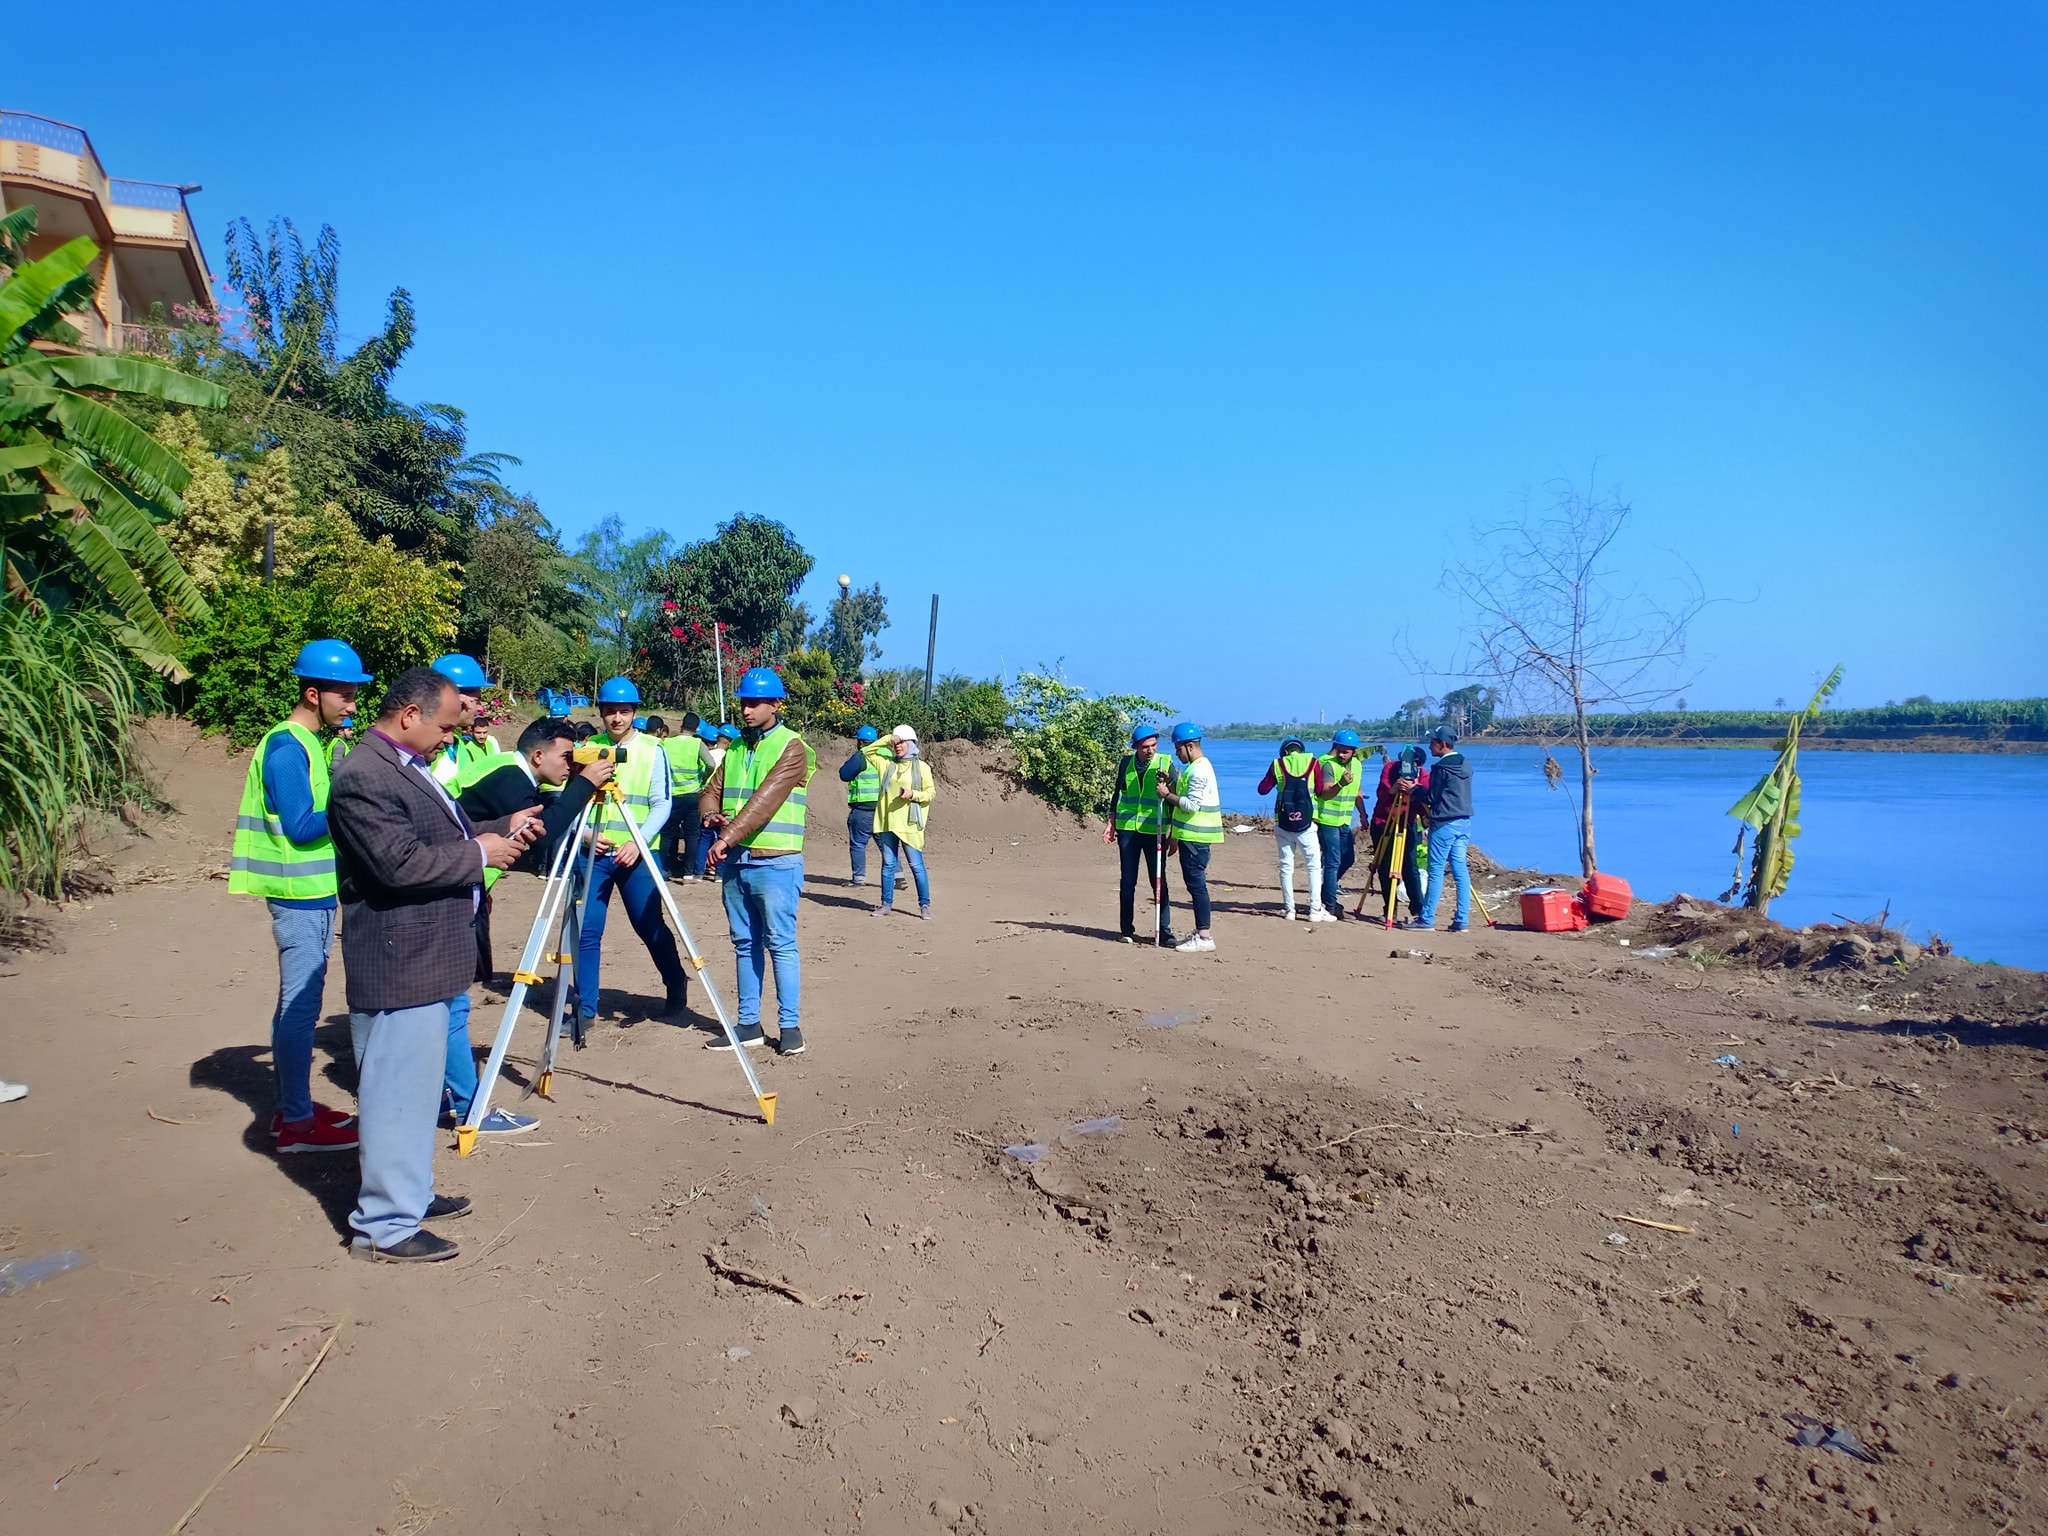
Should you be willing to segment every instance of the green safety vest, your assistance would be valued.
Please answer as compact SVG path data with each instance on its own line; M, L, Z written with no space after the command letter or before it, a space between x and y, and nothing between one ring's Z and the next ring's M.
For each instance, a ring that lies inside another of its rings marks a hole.
M665 767L666 761L660 741L635 731L633 740L626 744L626 760L615 764L613 778L636 825L644 823L651 810L653 781L658 762ZM607 795L596 823L596 834L622 847L632 841L618 804ZM607 732L590 737L587 745L616 745Z
M670 739L661 745L668 758L672 779L672 792L678 795L699 793L703 787L706 774L701 741L693 735Z
M455 783L449 787L451 794L456 797L501 768L520 761L520 755L515 752L493 751L477 757L463 766ZM487 865L483 879L484 888L488 893L505 871Z
M1339 762L1332 753L1316 760L1339 782L1337 792L1329 798L1315 796L1314 819L1318 825L1346 827L1350 825L1362 778L1362 759L1356 755L1348 765Z
M779 722L750 750L743 739L733 742L724 756L722 809L730 822L773 769L792 738L802 743L808 759L804 777L766 822L741 845L749 851L801 853L805 830L808 782L816 767L816 753L801 737Z
M862 767L853 780L848 783L848 805L875 805L880 799L880 774L873 751L873 744L863 744L858 748L862 761Z
M1192 843L1220 843L1226 838L1220 806L1193 810L1176 803L1172 817L1173 836L1180 841ZM1185 794L1192 772L1192 764L1182 766L1175 780L1174 794Z
M1134 752L1126 755L1119 768L1116 800L1112 815L1113 830L1120 832L1157 832L1165 803L1158 798L1155 787L1157 766L1172 761L1156 752L1148 764L1139 766Z
M268 731L253 753L236 822L228 884L230 893L251 894L270 899L302 900L336 896L338 890L334 846L327 836L307 845L293 844L268 804L263 781L263 767L271 742L281 734L291 736L306 751L314 810L325 813L331 789L328 761L314 733L288 720Z
M437 752L429 767L430 774L453 794L465 771L474 765L495 756L495 747L482 745L465 736L456 739L449 748Z

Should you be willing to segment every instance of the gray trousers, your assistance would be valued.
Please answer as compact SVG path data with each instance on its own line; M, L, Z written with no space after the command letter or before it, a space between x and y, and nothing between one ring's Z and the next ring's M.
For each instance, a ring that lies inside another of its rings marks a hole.
M416 1233L433 1194L433 1157L448 1038L450 1002L444 1001L405 1009L351 1014L351 1033L358 1070L359 1202L350 1219L357 1241L388 1249Z

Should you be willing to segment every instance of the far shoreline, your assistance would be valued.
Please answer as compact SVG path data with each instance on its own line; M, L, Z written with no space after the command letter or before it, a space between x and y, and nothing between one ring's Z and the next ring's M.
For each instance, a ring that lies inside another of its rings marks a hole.
M2048 741L1995 740L1931 736L1889 739L1867 738L1831 738L1821 735L1801 734L1801 751L1881 752L1930 754L2027 755L2048 753ZM1756 737L1593 736L1589 744L1600 749L1653 748L1778 750L1783 737L1777 735ZM1475 733L1463 737L1464 744L1487 746L1530 746L1555 752L1572 750L1573 743L1530 736ZM1273 741L1287 738L1270 734L1238 736L1211 731L1211 740ZM1383 734L1369 739L1383 741L1397 739Z

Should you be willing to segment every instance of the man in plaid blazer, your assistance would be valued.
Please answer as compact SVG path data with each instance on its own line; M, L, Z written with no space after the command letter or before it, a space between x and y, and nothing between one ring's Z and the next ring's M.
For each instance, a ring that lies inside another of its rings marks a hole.
M455 687L430 668L402 672L383 697L381 716L335 772L327 809L336 856L347 999L359 1079L360 1193L351 1221L355 1256L390 1261L431 1261L454 1257L457 1246L421 1227L423 1218L451 1219L468 1213L467 1198L433 1193L432 1157L452 998L466 991L477 967L474 922L485 867L507 868L538 832L538 808L478 826L471 823L426 766L452 738L460 714Z

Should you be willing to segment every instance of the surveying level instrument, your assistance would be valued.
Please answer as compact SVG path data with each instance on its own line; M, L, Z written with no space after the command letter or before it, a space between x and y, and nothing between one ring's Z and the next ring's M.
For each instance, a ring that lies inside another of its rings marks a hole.
M587 766L599 762L611 762L621 765L629 760L627 748L611 744L596 744L586 743L573 746L571 754L573 762L579 766Z
M554 1063L568 990L562 981L574 959L580 927L573 890L574 858L588 830L589 836L582 887L586 897L595 872L597 810L608 799L616 808L650 873L660 868L615 779L601 786L557 851L538 912L514 976L514 986L467 1118L457 1130L457 1152L464 1157L473 1153L480 1125L487 1113L528 988L543 980L536 967L548 960L557 965L555 996L537 1073L525 1096L550 1096ZM687 960L697 974L767 1125L774 1125L776 1094L764 1091L670 889L657 873L654 885L680 937ZM575 1043L581 1045L581 1006L573 1026ZM559 949L549 952L544 949L551 931L558 937ZM610 747L577 749L610 752Z

